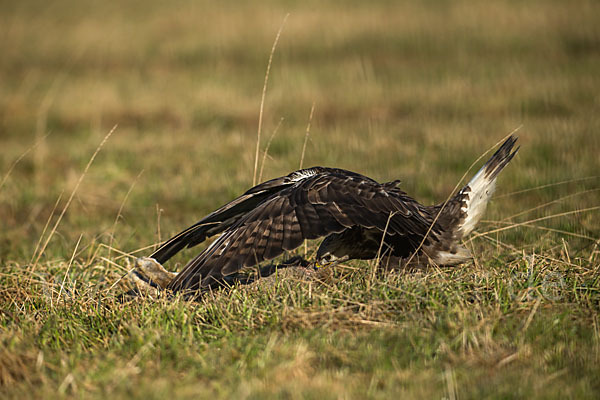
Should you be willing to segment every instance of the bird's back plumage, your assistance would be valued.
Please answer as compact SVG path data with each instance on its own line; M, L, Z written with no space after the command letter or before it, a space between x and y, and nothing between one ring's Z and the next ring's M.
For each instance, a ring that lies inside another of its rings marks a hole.
M388 235L399 235L418 242L417 237L425 232L429 225L427 208L419 204L394 185L380 184L369 178L352 172L333 168L315 167L291 173L284 181L294 183L282 185L281 189L267 198L225 230L209 247L190 262L171 284L171 288L201 288L219 280L224 276L234 273L244 267L251 266L278 256L287 250L293 250L302 244L305 239L314 239L334 233L339 233L356 226L383 231L387 228Z

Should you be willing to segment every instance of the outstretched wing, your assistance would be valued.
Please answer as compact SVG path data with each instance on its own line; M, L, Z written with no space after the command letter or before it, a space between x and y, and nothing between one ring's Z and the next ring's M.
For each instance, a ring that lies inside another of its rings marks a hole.
M293 177L290 175L270 180L256 186L252 188L239 197L228 203L205 217L196 223L165 242L154 252L150 256L160 263L163 264L180 251L187 247L192 247L201 243L209 237L222 232L234 224L247 213L255 208L271 196L285 188L294 184Z
M314 239L355 226L385 230L391 235L414 235L422 237L429 227L429 211L396 187L397 182L380 184L371 179L355 173L338 169L317 167L292 173L288 177L295 176L291 183L262 202L227 228L219 238L202 253L188 263L169 286L175 290L196 290L209 286L223 277L234 273L245 267L252 266L280 255L287 250L292 250L300 246L304 239Z

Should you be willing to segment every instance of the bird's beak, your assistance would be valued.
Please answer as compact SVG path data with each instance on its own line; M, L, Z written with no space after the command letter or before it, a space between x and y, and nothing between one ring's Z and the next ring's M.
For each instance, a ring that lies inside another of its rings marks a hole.
M317 270L322 268L326 265L321 264L317 261L315 261L314 265L314 269Z

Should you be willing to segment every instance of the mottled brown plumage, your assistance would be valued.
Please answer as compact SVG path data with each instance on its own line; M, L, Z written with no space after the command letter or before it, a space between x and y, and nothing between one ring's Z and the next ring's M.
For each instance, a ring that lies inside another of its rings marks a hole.
M241 196L210 214L197 223L166 242L150 256L162 264L183 248L195 246L214 234L221 234L209 247L189 262L168 286L174 290L202 290L233 276L241 270L274 258L301 245L305 239L315 239L326 236L316 256L324 260L361 258L366 259L388 256L399 262L406 260L418 249L417 260L426 259L439 264L455 264L469 258L468 252L460 243L460 239L469 232L480 217L493 190L497 174L512 158L517 151L511 152L517 138L510 137L466 186L444 205L423 206L398 188L399 181L379 183L368 177L349 171L333 168L317 167L296 171L286 176L270 180L252 188ZM470 216L471 210L475 210L474 217Z

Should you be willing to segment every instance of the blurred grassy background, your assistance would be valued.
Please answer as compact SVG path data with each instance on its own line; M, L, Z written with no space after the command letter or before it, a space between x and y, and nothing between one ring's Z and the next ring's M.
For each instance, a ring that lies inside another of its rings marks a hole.
M278 123L283 120L269 150L263 180L298 168L311 106L315 108L304 165L340 166L382 180L402 179L404 189L427 204L443 201L472 162L485 150L520 125L521 152L500 178L499 195L565 181L569 183L499 198L492 205L482 230L493 229L499 220L517 222L600 205L600 5L594 1L428 1L418 2L310 1L218 2L192 1L60 1L0 1L0 199L0 262L10 274L28 264L59 196L61 211L95 148L115 123L119 126L90 168L40 262L52 269L69 260L79 236L83 235L81 248L93 250L96 243L108 243L127 252L155 243L178 231L251 186L260 100L269 52L284 15L290 13L273 60L265 105L262 150ZM597 210L545 220L540 225L563 233L520 227L494 236L518 251L546 251L562 246L565 238L573 251L584 251L598 272L592 246L600 235ZM558 199L562 200L512 219L505 218ZM478 249L493 246L482 240L474 242ZM113 232L113 224L122 206L122 216Z

